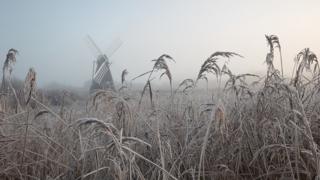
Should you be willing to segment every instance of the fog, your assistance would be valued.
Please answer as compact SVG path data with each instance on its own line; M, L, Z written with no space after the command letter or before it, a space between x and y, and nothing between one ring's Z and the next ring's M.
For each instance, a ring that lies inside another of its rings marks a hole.
M165 53L173 57L177 62L169 65L175 82L188 78L195 78L203 61L215 51L233 51L243 55L244 59L234 58L230 63L230 69L236 73L250 72L255 73L264 73L266 68L264 62L268 49L264 34L274 34L279 36L282 47L285 74L290 76L293 63L293 58L302 48L310 47L316 54L320 54L320 27L317 21L320 17L320 1L316 0L285 0L279 1L275 0L259 1L254 0L194 1L181 0L173 1L166 0L160 1L149 1L145 0L125 1L66 1L58 0L54 1L32 0L25 1L11 0L2 0L0 4L0 52L1 64L5 60L5 56L9 48L16 48L19 52L13 75L23 79L30 67L34 67L38 76L38 83L41 87L52 82L74 86L81 86L91 78L92 68L92 63L96 55L89 47L85 39L88 33L103 51L108 50L114 39L120 38L123 43L110 59L112 63L111 70L115 81L119 81L122 69L127 69L129 73L129 79L149 70L152 66L151 60L156 58ZM274 64L279 67L278 60Z

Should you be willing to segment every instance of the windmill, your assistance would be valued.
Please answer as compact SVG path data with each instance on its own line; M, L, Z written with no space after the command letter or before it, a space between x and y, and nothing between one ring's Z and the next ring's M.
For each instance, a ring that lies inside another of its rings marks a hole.
M113 79L112 74L110 68L111 63L110 63L109 59L115 52L115 51L119 49L122 44L122 43L119 39L113 42L106 53L103 53L101 50L94 41L88 34L87 36L87 40L93 50L95 50L97 55L95 61L93 61L92 80L90 89L90 93L100 89L107 89L115 91L115 88Z

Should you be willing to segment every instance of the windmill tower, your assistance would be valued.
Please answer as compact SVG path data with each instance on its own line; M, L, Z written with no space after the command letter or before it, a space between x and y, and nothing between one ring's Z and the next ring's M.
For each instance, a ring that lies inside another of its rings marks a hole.
M106 89L115 91L114 81L113 80L112 74L110 68L111 63L110 63L109 59L113 54L116 50L118 50L122 43L119 39L117 42L113 42L112 46L110 46L107 52L108 53L103 53L101 50L89 35L88 34L87 39L89 43L96 52L97 52L96 61L93 61L93 65L92 80L90 90L90 92L94 92L97 90L101 89L108 90Z

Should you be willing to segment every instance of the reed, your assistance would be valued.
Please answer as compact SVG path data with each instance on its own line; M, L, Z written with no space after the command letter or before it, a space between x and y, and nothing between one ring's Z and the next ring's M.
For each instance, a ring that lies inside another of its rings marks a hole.
M29 71L24 83L12 83L11 78L12 69L17 51L10 48L4 64L1 100L0 129L0 179L84 179L92 180L103 179L126 180L145 179L156 180L185 179L189 180L202 179L283 179L314 180L320 178L320 158L319 154L320 138L320 109L319 88L320 83L319 64L316 54L307 47L298 53L294 60L295 64L291 78L285 78L279 39L276 35L266 35L269 49L266 58L267 76L260 77L251 73L240 74L230 68L231 58L245 58L238 53L218 51L212 54L201 64L199 72L192 78L185 79L175 86L169 62L175 62L171 56L164 54L153 60L150 70L135 77L128 82L127 77L128 71L124 70L121 75L121 87L125 87L138 78L147 77L142 90L137 92L129 88L119 88L119 91L99 90L87 96L71 96L74 92L60 90L55 92L61 98L55 98L50 90L45 90L36 87L37 73L32 67ZM156 89L153 83L157 77L167 76L170 86L171 94ZM204 93L197 84L201 80L206 80L210 85L217 82L219 89L212 90L212 94ZM274 64L275 49L279 49L281 65L280 72ZM210 74L215 76L217 81L211 81ZM17 111L17 102L21 103L21 108ZM57 102L52 103L54 98Z

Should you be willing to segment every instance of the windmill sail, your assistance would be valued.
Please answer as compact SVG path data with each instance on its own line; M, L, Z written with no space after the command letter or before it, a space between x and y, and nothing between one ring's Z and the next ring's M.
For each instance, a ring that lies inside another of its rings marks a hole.
M101 84L102 81L104 76L106 76L108 71L109 71L109 69L106 63L107 62L103 62L103 63L94 75L93 79L96 83Z
M115 90L113 79L110 69L108 58L104 55L100 55L97 60L96 63L96 69L94 73L93 78L92 84L90 89L92 93L93 92L96 90L101 89L108 89Z

